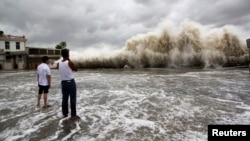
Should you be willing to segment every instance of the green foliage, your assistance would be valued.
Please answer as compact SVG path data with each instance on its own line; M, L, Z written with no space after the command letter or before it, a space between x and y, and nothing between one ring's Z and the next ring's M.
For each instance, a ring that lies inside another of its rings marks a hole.
M0 35L1 37L4 33L4 31L0 30Z
M55 48L58 49L63 49L67 47L67 43L64 41L60 42L62 43L57 44Z

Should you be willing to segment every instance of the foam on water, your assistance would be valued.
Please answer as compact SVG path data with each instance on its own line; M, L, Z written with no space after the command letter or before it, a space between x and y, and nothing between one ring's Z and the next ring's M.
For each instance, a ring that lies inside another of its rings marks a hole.
M248 69L225 69L211 70L173 69L150 69L128 70L101 69L99 70L86 70L80 71L75 74L77 85L78 98L77 111L82 121L72 121L67 118L62 118L61 107L60 79L57 70L52 70L53 77L52 86L49 95L49 103L52 107L45 109L36 107L36 103L37 89L35 72L22 72L21 74L4 72L0 76L2 83L0 87L0 140L8 141L11 140L74 140L80 141L85 140L95 141L104 140L116 140L120 141L135 140L155 140L159 141L172 140L207 140L207 124L250 124L249 113L250 115L249 81L250 77L246 77Z

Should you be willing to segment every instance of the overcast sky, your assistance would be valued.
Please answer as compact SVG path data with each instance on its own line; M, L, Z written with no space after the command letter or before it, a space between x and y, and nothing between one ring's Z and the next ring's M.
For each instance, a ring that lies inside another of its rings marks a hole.
M226 25L232 25L241 30L244 31L244 35L249 34L250 38L250 0L0 0L0 30L4 31L5 34L18 35L25 35L28 40L26 46L45 47L54 47L62 41L66 41L70 49L83 49L89 47L97 48L105 46L111 46L117 48L125 47L126 40L138 34L152 31L161 23L167 20L179 24L186 19L205 25L210 25L217 27L222 27Z

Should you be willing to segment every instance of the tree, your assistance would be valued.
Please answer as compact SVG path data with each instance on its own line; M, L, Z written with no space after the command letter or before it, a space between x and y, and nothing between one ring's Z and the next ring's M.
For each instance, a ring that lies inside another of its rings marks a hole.
M62 49L66 48L67 44L65 41L60 42L62 43L57 44L55 48L58 49Z
M0 36L4 35L4 31L0 30Z

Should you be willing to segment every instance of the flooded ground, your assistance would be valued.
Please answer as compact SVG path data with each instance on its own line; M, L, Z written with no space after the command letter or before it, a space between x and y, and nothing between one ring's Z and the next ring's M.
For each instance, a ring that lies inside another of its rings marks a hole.
M150 141L164 141L168 140L179 141L203 141L207 140L207 124L250 124L250 76L247 68L228 68L224 69L203 70L199 69L109 69L82 70L75 73L75 78L77 85L78 100L77 111L82 120L76 121L62 118L61 107L61 101L60 80L58 70L52 70L52 87L48 96L48 100L51 107L45 109L36 107L37 94L38 90L35 71L9 72L0 72L0 140L6 141L17 140L37 141L38 140L49 141L59 140L94 141L135 141L139 140Z

